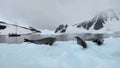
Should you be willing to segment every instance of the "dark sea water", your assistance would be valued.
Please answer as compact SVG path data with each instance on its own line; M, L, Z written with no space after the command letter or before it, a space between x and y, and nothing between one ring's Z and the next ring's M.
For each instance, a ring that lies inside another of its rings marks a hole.
M23 35L19 37L11 37L0 35L0 43L10 43L10 44L14 43L12 44L17 43L23 43L25 38L33 40L36 40L48 37L53 37L57 38L57 41L64 41L75 40L75 38L73 37L78 36L85 40L89 40L94 38L98 38L102 39L107 38L111 36L116 37L120 37L120 34L118 33L114 35L110 34L89 34L91 33L85 34L81 34L75 33L77 34L73 33L75 34L68 34L54 35L43 35L39 34L27 35Z

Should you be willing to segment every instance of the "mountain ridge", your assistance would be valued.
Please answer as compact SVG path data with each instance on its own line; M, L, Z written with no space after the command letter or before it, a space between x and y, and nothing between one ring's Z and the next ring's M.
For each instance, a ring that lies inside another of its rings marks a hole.
M106 11L104 11L98 14L91 19L86 21L80 22L82 23L74 24L73 26L69 26L69 27L65 29L67 30L64 29L66 32L70 32L71 30L71 32L75 30L73 30L74 28L77 29L78 27L79 32L82 31L86 31L87 32L92 31L92 30L97 32L100 31L116 31L120 29L120 14L115 11L116 10L110 9ZM61 33L66 33L64 32L60 32L61 30L63 29L60 30L56 29L56 31L57 31ZM71 29L72 30L69 29L70 27Z

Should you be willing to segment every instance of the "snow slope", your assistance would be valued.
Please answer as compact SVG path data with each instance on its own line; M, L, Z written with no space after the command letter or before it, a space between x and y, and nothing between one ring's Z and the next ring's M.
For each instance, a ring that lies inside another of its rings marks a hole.
M24 29L25 28L17 27L13 25L9 25L9 24L2 24L3 25L7 26L6 29L3 30L0 30L0 33L1 35L8 35L9 33L16 33L17 32L18 34L28 34L28 33L32 33L33 32L27 29ZM0 23L1 24L1 23ZM17 31L16 31L17 30Z
M118 32L116 31L120 32L118 29L119 29L119 27L113 28L110 29L112 30L108 30L108 28L103 28L99 30L95 30L91 29L92 30L87 30L81 27L82 28L78 28L70 26L69 26L67 30L66 29L66 33L85 33L98 34L114 34L114 32ZM111 24L108 26L109 27ZM113 30L116 29L118 30ZM120 26L119 24L118 26ZM108 24L107 23L107 25L108 25Z
M1 31L1 35L8 35L10 33L16 33L16 27L14 26L8 26L7 29L1 30L0 33ZM33 33L29 30L23 29L24 28L17 27L17 33L20 34L24 34Z
M108 33L106 34L111 33L118 32L119 31L120 32L119 28L120 30L120 16L119 11L112 9L110 9L99 13L89 20L84 21L79 23L73 24L72 26L70 25L67 27L65 31L67 31L64 33ZM57 30L56 28L57 32L63 31L62 30L64 29Z
M59 41L55 42L53 46L42 45L38 45L30 43L16 44L0 44L0 68L120 68L120 38L107 38L109 39L105 39L104 45L100 46L98 46L94 43L89 41L87 41L88 47L89 45L88 49L84 49L80 46L76 44L76 41Z

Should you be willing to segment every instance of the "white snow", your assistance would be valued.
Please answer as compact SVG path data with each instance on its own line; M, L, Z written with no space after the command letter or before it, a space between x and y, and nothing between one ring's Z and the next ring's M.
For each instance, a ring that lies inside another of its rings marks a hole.
M50 35L55 34L54 31L46 29L43 30L42 29L40 34L43 35Z
M114 32L119 31L118 29L120 28L120 27L112 28L109 27L109 25L108 26L111 30L107 30L108 28L103 28L99 30L94 30L94 29L87 30L82 27L81 28L76 28L76 27L70 26L67 28L66 33L91 33L91 34L114 34ZM114 29L117 29L117 30L114 30ZM120 23L119 23L120 24ZM119 26L119 25L118 26ZM113 30L114 30L114 31Z
M23 28L17 27L16 29L16 26L9 25L5 25L8 27L5 29L0 31L0 34L3 35L8 35L10 33L16 33L17 32L19 34L24 34L33 33L31 31ZM16 30L17 30L17 31L16 32Z
M100 46L99 46L94 43L90 41L87 41L88 47L87 49L83 49L81 46L77 45L76 41L59 41L55 42L53 46L43 45L44 44L38 45L30 43L16 44L8 44L4 43L3 45L1 42L0 47L0 68L120 68L120 38L107 38L109 39L105 39L104 44Z
M55 33L55 31L54 30L44 29L42 30L41 31L40 35L60 35L64 33Z

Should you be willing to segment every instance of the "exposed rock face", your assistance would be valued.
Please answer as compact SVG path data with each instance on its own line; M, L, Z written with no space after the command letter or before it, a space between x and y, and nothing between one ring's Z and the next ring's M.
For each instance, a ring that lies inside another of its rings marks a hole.
M0 23L5 24L7 24L5 22L1 21L0 22Z
M2 21L0 21L0 30L2 30L6 28L8 26L2 25L6 23Z
M99 29L103 28L103 26L105 23L104 18L100 17L99 16L96 22L93 23L95 23L94 26L94 30L99 30Z
M95 23L92 21L85 21L87 22L83 22L75 27L80 28L82 27L88 30L89 30L89 28Z
M55 33L60 32L58 33L62 33L66 32L66 30L68 26L67 24L65 25L61 24L56 28Z
M32 27L29 27L30 30L33 31L40 33L42 32Z
M2 30L6 28L6 26L2 25L0 25L0 30Z

